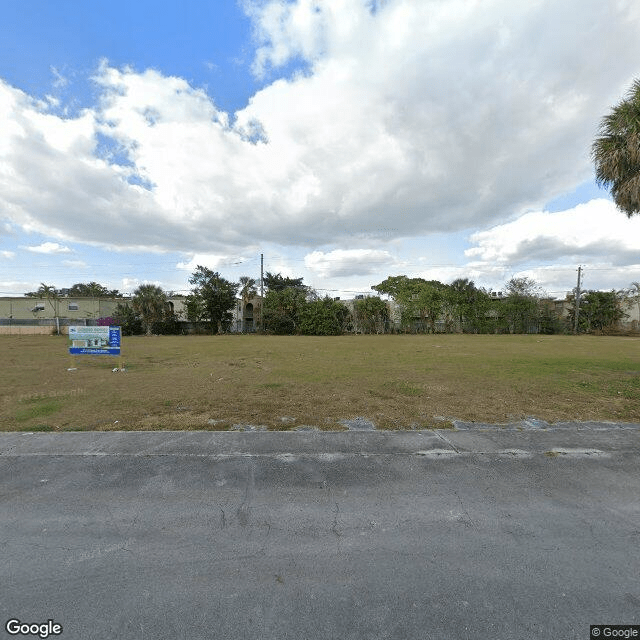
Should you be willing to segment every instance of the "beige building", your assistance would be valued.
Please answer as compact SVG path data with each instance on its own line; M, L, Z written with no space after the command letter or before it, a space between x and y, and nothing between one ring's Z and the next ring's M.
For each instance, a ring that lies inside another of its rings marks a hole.
M4 319L25 320L50 319L56 317L60 318L81 320L90 319L96 319L113 315L117 304L127 300L120 298L101 298L65 297L49 300L45 298L25 297L2 297L0 301L0 318Z
M231 328L231 332L252 333L261 329L260 324L261 320L260 315L262 300L261 296L255 296L247 300L237 299L235 308L232 311L233 319Z
M75 324L94 324L101 318L113 317L117 305L121 303L130 304L131 298L66 297L62 296L51 300L34 297L16 296L14 297L0 297L0 333L25 334L47 334L59 328L60 332L67 333L66 327ZM180 314L183 310L184 296L170 297L167 302L174 314Z

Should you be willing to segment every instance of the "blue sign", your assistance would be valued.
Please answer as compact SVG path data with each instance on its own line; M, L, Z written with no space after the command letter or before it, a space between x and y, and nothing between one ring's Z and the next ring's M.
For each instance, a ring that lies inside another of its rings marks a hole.
M121 337L121 327L117 326L102 326L98 327L78 326L69 326L69 338L71 342L69 349L69 353L73 355L79 354L100 355L120 355Z
M120 347L121 343L121 327L111 326L109 328L109 343L110 347Z

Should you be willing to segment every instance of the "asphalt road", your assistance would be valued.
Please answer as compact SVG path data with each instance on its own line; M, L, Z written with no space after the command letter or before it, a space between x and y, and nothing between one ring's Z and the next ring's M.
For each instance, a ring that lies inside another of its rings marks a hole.
M39 637L8 634L6 620L62 625L62 640L121 639L417 639L589 639L591 624L640 624L640 425L586 424L542 428L523 423L507 429L459 424L459 431L304 433L211 433L207 432L0 434L0 637Z

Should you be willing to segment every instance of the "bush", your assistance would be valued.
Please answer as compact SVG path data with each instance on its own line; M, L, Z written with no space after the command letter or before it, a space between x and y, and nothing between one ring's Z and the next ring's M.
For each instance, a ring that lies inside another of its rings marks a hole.
M118 303L112 318L114 324L121 327L122 335L127 336L143 334L142 324L140 320L136 315L133 309L124 303Z
M182 328L175 314L171 314L167 313L164 319L160 322L154 323L152 327L152 333L159 335L177 335L182 333Z
M264 324L267 332L277 335L293 335L296 330L296 326L295 322L291 316L285 313L275 310L265 309L264 316Z
M323 299L310 301L302 309L300 315L300 319L298 328L300 333L307 335L341 335L344 331L350 315L348 309L341 303L333 300L328 296Z

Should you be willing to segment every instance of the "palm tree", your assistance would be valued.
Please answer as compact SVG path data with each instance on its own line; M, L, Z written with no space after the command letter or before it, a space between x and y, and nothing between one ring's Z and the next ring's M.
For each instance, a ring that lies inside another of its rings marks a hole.
M592 157L595 163L596 183L610 190L616 205L629 217L640 213L640 79L636 79L627 95L600 123L599 134L592 146Z
M240 294L243 301L248 300L255 296L257 292L255 279L247 276L243 276L239 278L239 282L241 286Z
M42 297L47 299L52 309L54 317L56 321L57 334L60 335L60 331L57 310L57 304L59 300L59 292L54 286L41 283L37 291L37 294Z
M37 291L37 294L42 297L47 299L53 311L55 318L56 314L56 307L55 302L59 299L59 295L57 290L54 286L41 283Z
M163 320L165 312L166 300L166 295L162 288L156 285L150 284L142 284L133 293L132 303L133 308L141 319L147 335L151 335L154 324Z

